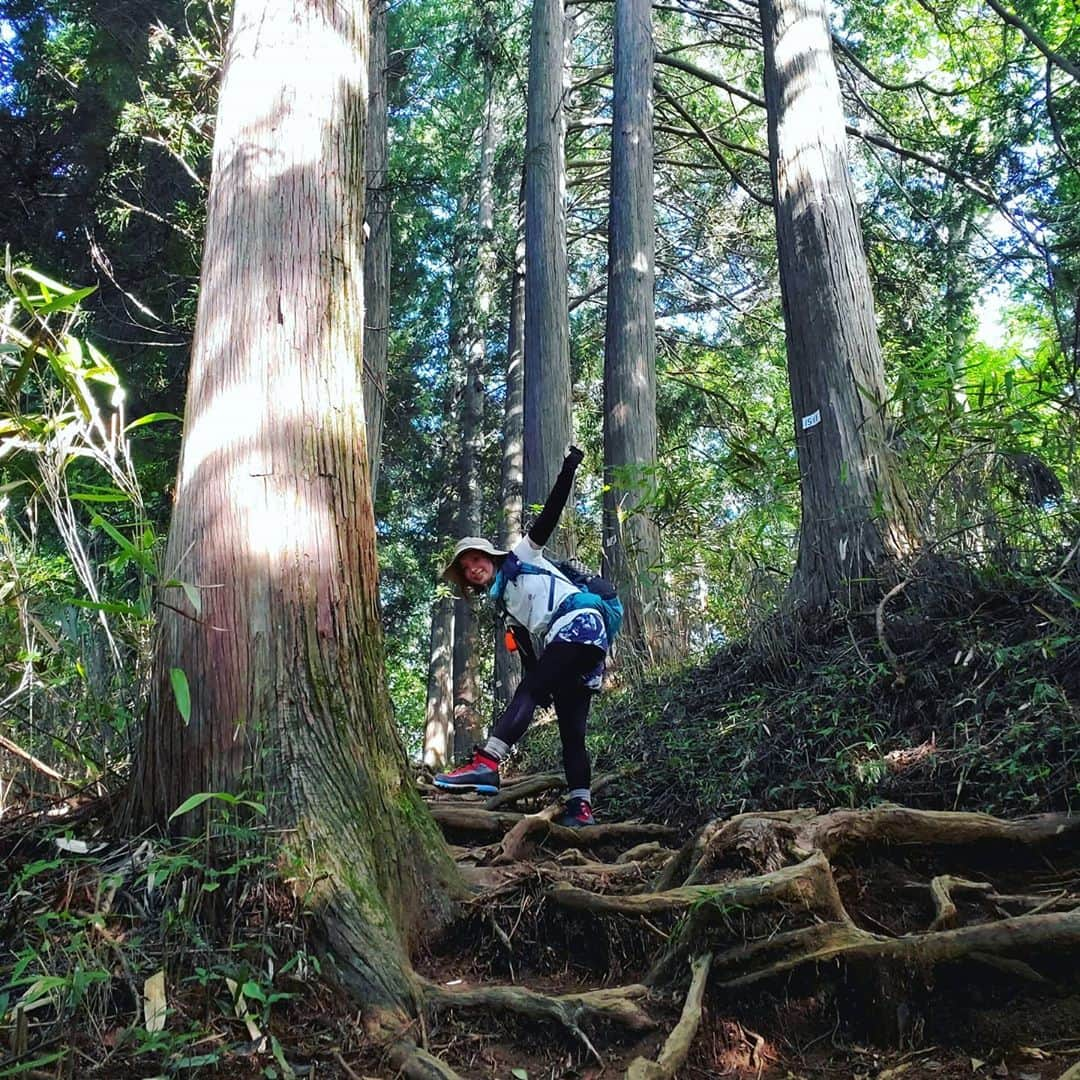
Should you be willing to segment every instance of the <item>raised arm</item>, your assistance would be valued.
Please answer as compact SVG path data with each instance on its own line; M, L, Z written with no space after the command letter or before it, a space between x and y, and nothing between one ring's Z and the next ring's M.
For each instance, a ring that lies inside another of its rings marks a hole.
M540 548L546 544L556 525L569 497L575 472L583 458L583 452L575 446L571 446L554 484L540 513L529 529L527 534L529 539L535 547Z

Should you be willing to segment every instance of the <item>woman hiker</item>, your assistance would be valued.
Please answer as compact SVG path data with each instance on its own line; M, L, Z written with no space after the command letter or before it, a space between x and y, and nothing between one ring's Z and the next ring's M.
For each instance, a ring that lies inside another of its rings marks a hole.
M509 552L497 549L484 538L467 537L459 541L441 576L465 594L487 591L507 617L526 671L512 699L495 724L485 746L476 748L469 763L434 777L435 786L447 791L497 793L500 783L499 766L530 725L536 708L553 700L559 726L568 794L563 812L554 822L575 828L594 825L590 791L591 765L585 742L587 717L593 693L600 688L609 641L604 619L597 608L575 606L581 592L542 552L553 531L570 494L574 474L583 457L581 449L571 446L543 509L524 537Z

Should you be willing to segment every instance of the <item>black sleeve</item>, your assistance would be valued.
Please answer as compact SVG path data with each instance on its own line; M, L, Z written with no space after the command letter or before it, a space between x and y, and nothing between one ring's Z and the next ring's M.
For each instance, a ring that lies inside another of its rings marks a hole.
M582 451L572 446L564 461L557 478L539 515L528 530L528 536L535 545L542 547L546 544L556 526L569 497L575 472L583 456Z

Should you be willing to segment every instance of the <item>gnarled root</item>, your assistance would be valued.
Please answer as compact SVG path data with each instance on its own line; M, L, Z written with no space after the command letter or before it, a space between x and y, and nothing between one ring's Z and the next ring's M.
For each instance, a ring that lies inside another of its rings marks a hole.
M845 922L850 921L841 901L827 860L818 852L801 863L763 875L719 884L683 886L665 891L613 896L589 892L564 883L556 884L549 894L552 900L564 906L588 911L631 915L647 915L681 910L694 905L696 911L710 906L718 910L735 907L755 907L774 902L791 902L817 913Z
M435 1009L479 1009L495 1011L508 1011L526 1018L558 1023L580 1041L597 1060L602 1060L581 1026L586 1022L603 1022L616 1023L631 1031L642 1032L654 1029L656 1023L638 1003L650 993L644 985L635 985L554 996L547 995L516 986L488 986L454 991L425 980L423 987L425 1005Z
M704 954L693 961L691 985L685 1001L680 1019L668 1038L657 1060L653 1061L639 1057L632 1062L626 1074L626 1080L670 1080L684 1062L699 1028L701 1019L704 994L712 959L711 954Z
M991 923L936 932L892 938L865 932L851 925L826 924L786 933L730 950L715 960L719 986L729 989L741 988L787 973L808 964L834 960L877 962L896 961L923 969L951 961L974 958L983 961L987 956L1006 957L1015 952L1080 947L1080 910L1066 913L1020 916Z

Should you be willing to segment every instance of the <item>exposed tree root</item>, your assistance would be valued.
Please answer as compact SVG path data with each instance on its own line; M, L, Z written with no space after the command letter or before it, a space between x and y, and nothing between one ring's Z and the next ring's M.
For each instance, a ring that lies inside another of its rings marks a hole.
M719 980L718 984L730 989L741 988L788 973L805 965L840 959L847 961L898 961L925 971L942 963L973 957L981 961L990 956L1048 949L1075 949L1080 947L1080 911L1061 914L1018 917L987 924L898 938L883 937L851 926L823 925L778 935L734 949L716 958L716 973L741 972Z
M555 996L551 996L516 986L492 986L451 990L431 982L424 982L424 1003L436 1010L482 1009L487 1011L510 1012L527 1019L558 1023L576 1038L602 1064L602 1059L583 1029L583 1023L609 1022L618 1024L630 1031L643 1032L653 1029L657 1022L637 1003L648 996L649 990L642 984Z
M523 799L532 798L563 787L565 783L564 779L560 774L550 773L528 777L520 782L502 788L497 794L486 799L483 804L485 809L494 810L508 804L512 804Z
M1045 814L1007 820L980 813L916 810L898 806L884 806L866 811L840 810L811 818L796 825L794 832L795 851L821 850L830 860L854 847L882 843L956 846L987 842L993 842L1026 846L1041 844L1080 831L1080 817L1063 814Z
M680 1019L668 1038L657 1060L653 1061L640 1057L632 1062L626 1074L626 1080L670 1080L684 1062L699 1028L702 1014L704 994L712 958L711 954L705 954L693 961L691 985L686 998Z
M839 897L828 862L820 853L815 853L803 862L765 875L718 884L685 886L660 893L655 892L614 896L585 891L564 883L556 884L551 891L551 898L564 906L585 910L630 915L653 914L680 910L692 906L698 909L709 906L716 910L754 907L772 903L792 902L810 911L845 922L850 921Z
M447 1064L417 1045L410 1035L412 1025L399 1015L382 1010L373 1010L364 1016L364 1029L374 1044L384 1048L391 1062L401 1075L411 1080L464 1080L461 1076Z
M811 810L745 814L709 823L676 853L661 844L671 829L626 822L576 830L553 825L558 805L530 815L462 806L436 815L451 829L482 814L476 833L505 834L478 857L486 866L462 868L478 893L471 906L489 914L495 933L505 935L494 913L511 909L516 966L544 953L529 944L551 926L599 949L597 955L630 960L630 971L643 971L644 986L551 997L513 986L455 991L432 984L424 990L428 1007L440 1009L487 1008L557 1022L595 1053L580 1027L583 1021L614 1020L632 1032L654 1025L640 1004L647 987L666 990L685 981L688 959L698 956L682 1016L656 1060L640 1056L629 1065L628 1080L670 1080L686 1057L700 1023L706 991L737 1003L743 990L812 985L849 970L847 1009L866 1012L868 1027L892 1037L872 1016L875 1008L895 1015L900 995L922 982L920 993L932 994L936 969L961 963L977 966L980 980L1041 991L1076 981L1068 956L1080 952L1080 818L1048 814L1008 821L981 814L924 811L895 806L818 814ZM575 921L555 920L559 907L580 913ZM521 799L548 789L521 784ZM849 992L870 978L871 992ZM521 891L521 913L515 913L513 895ZM537 849L551 840L561 853ZM884 885L875 883L879 866L885 870ZM800 972L816 972L809 985ZM615 856L610 849L634 845ZM604 860L588 854L600 847Z

